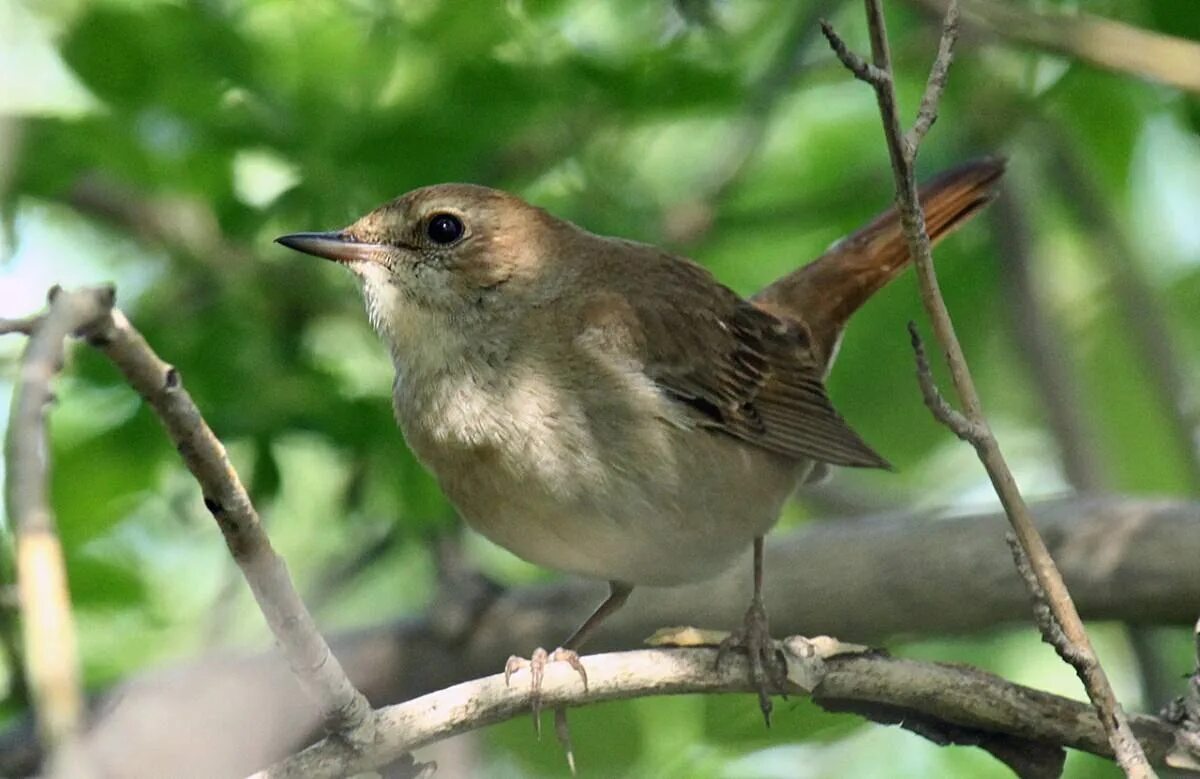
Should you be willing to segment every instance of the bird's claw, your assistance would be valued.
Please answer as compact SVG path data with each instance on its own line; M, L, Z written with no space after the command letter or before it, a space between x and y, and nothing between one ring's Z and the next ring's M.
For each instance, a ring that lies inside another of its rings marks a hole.
M514 673L528 667L531 675L531 704L535 727L539 739L541 734L540 714L542 707L541 691L546 666L552 662L566 662L576 671L582 680L585 693L588 688L588 680L586 671L576 651L559 647L552 652L548 652L539 646L528 659L517 656L510 656L506 662L504 672L506 686L510 686L510 682Z
M784 679L780 672L780 663L778 643L770 637L768 620L765 608L760 600L754 600L747 611L742 628L723 639L718 648L716 664L718 668L730 651L741 650L747 654L752 681L757 690L760 705L767 727L770 727L770 718L773 707L770 697L772 691L783 691Z

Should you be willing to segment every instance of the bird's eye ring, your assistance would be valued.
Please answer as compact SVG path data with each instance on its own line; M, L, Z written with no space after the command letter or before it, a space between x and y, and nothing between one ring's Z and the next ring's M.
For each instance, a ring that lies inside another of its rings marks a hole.
M429 218L426 228L426 234L433 243L441 245L449 245L460 239L464 232L464 226L462 222L457 216L447 213L438 213Z

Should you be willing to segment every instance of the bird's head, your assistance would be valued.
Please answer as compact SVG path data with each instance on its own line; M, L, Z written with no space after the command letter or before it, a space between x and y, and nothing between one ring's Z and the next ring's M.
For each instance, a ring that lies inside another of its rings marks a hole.
M483 337L511 323L525 311L555 296L562 287L557 281L563 270L557 245L564 232L574 228L510 194L476 185L445 184L416 189L370 212L342 230L318 233L297 233L279 237L276 242L295 250L334 261L346 266L361 281L371 322L396 352L429 345L429 341Z

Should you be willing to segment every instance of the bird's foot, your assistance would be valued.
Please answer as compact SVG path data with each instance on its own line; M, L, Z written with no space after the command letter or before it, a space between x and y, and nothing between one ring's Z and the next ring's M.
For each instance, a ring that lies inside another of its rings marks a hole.
M742 629L732 633L720 642L716 663L718 667L731 650L744 650L748 657L752 681L757 690L760 705L767 727L770 727L770 717L773 707L770 697L772 690L783 692L785 679L781 669L780 652L777 642L770 637L768 620L765 608L761 600L755 597L746 613Z
M580 675L586 693L588 686L587 673L576 651L559 647L551 653L540 647L534 651L529 659L510 655L505 665L504 674L507 687L513 674L525 668L529 668L531 676L531 703L536 732L540 739L541 731L540 715L542 707L541 690L546 666L550 663L559 661L566 662Z

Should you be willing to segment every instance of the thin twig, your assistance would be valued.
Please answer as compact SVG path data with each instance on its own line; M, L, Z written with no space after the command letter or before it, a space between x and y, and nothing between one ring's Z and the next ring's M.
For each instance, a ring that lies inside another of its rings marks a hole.
M1005 533L1005 540L1009 547L1016 567L1031 595L1035 618L1045 642L1050 644L1064 661L1078 669L1080 663L1085 660L1071 643L1053 613L1046 595L1031 567L1028 558L1013 533L1010 531Z
M876 67L851 50L835 31L830 22L821 19L820 24L823 33L835 53L844 66L848 69L859 79L875 87L880 87L891 78L889 73Z
M923 139L937 119L937 109L947 81L955 44L957 42L959 25L959 7L957 3L951 3L947 9L943 23L938 52L930 72L914 125L905 136L905 145L908 152L910 166L915 160L916 154Z
M1068 640L1079 663L1074 665L1102 721L1119 764L1129 777L1150 777L1155 775L1130 730L1128 720L1114 694L1061 577L1043 541L983 413L981 402L939 287L932 260L931 248L918 198L913 164L918 149L909 148L900 124L893 82L891 78L871 83L876 94L895 181L897 208L917 271L922 301L930 318L937 340L946 358L964 416L978 428L970 440L990 478L1054 618ZM892 72L881 0L865 0L874 66L887 73ZM951 0L943 25L942 41L933 71L943 71L948 65L957 25L957 1ZM937 115L936 99L921 108L931 125ZM838 37L830 30L831 41Z
M49 473L46 411L54 398L51 384L64 359L65 339L85 322L103 314L113 305L111 288L90 293L71 293L55 290L46 316L21 320L30 324L31 336L24 352L10 417L5 450L6 466L5 499L16 537L16 575L28 687L34 703L39 731L51 754L49 774L64 776L88 775L87 768L77 749L83 705L79 658L62 549L47 496Z
M915 322L909 321L908 326L912 348L914 352L918 382L922 392L925 404L935 418L948 428L960 439L969 442L976 440L985 433L981 429L964 415L949 404L937 386L925 352L924 345Z
M831 639L804 640L793 637L781 643L789 664L787 686L789 695L811 695L818 704L840 710L857 701L864 716L881 720L898 715L923 721L923 736L989 734L1027 748L1034 742L1064 746L1112 756L1104 731L1089 705L1017 685L994 675L968 667L894 658L880 653L849 650ZM336 777L366 771L423 745L529 713L530 695L528 684L505 685L502 673L450 687L379 711L378 738L371 753L354 753L335 739L327 739L254 775L254 779L283 779L291 777ZM652 695L751 691L745 659L736 655L714 671L716 648L652 649L588 656L590 683L586 692L566 663L547 667L540 695L549 707L573 706ZM1173 728L1158 717L1138 716L1135 721L1138 735L1158 762L1186 760L1175 748Z

